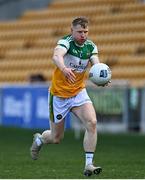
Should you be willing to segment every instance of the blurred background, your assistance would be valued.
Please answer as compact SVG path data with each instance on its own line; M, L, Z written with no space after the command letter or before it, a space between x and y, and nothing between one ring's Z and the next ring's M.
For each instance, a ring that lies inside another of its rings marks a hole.
M107 87L98 87L94 85L86 78L87 90L94 104L98 120L98 143L94 159L95 163L103 168L103 173L98 178L112 179L127 178L145 179L145 173L144 169L145 161L145 146L144 142L145 136L145 1L141 0L0 0L0 178L37 179L43 178L44 179L68 179L72 178L80 179L84 178L83 173L84 163L83 138L84 130L82 125L78 119L71 113L66 117L66 128L65 137L59 146L52 145L42 149L40 156L39 161L32 161L29 154L29 150L32 142L33 134L49 128L48 115L48 89L50 85L54 66L52 62L52 53L57 41L63 36L69 34L71 21L78 16L85 16L89 18L90 22L89 38L95 42L98 48L100 61L107 64L112 69L112 83ZM96 179L96 175L90 177Z
M88 92L94 104L98 119L98 130L101 132L138 132L145 133L145 1L141 0L0 0L0 126L10 126L33 129L38 128L46 129L49 128L48 115L48 105L47 101L48 95L48 90L50 83L54 66L52 62L52 53L58 39L65 35L70 33L70 24L73 18L79 16L85 16L89 18L90 22L90 27L89 38L94 41L97 45L99 52L100 61L107 64L112 69L112 83L106 88L97 87L90 82L86 80ZM66 128L74 130L76 138L79 138L80 132L83 128L81 124L71 112L66 119Z

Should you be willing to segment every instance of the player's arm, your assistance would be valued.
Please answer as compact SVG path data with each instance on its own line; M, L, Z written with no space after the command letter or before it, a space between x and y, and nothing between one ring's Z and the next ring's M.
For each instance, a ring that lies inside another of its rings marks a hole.
M100 63L98 55L98 49L96 45L92 42L93 48L92 53L90 59L91 65L95 65L94 64Z
M66 53L67 53L67 49L63 47L61 47L58 45L54 50L53 57L53 61L55 64L63 73L67 78L69 82L74 83L75 81L75 75L72 70L71 68L67 68L64 63L64 59L63 58Z
M67 49L65 48L60 48L58 45L54 50L53 57L54 58L52 58L55 65L56 65L62 72L65 67L64 60L63 58L66 53L67 53Z
M92 55L90 59L91 65L93 65L99 63L100 63L99 58L97 54L93 54L95 55Z

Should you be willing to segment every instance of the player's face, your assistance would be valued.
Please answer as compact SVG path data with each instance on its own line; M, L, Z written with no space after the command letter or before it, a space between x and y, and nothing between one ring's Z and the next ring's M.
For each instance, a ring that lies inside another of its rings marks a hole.
M71 32L72 30L72 35L74 39L77 43L77 44L82 45L86 40L88 36L88 27L84 28L80 25L76 25L78 26L72 27Z

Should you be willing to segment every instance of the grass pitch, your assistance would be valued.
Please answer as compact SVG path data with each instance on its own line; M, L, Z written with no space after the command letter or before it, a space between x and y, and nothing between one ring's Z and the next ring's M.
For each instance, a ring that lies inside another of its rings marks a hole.
M31 145L32 141L32 134L37 130L29 130L13 128L8 128L0 127L0 179L5 178L12 179L25 179L29 178L34 179L39 179L43 178L48 179L87 179L83 176L84 160L84 155L82 142L83 138L83 133L81 136L80 140L75 140L73 132L65 132L65 137L61 144L57 145L50 145L44 146L42 150L40 155L40 159L36 161L31 160L29 153L29 149ZM139 179L145 178L145 135L133 134L98 134L98 143L96 152L95 157L95 162L103 168L103 172L98 176L91 176L91 179L95 178L100 179L115 179L122 179L120 178L128 179L132 178Z

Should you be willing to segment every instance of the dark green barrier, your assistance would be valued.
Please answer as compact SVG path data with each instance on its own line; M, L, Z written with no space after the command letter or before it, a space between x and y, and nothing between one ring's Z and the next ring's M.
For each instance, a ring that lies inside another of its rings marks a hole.
M124 90L119 88L101 88L88 87L87 90L90 97L94 105L96 112L103 115L119 115L123 113L123 108L124 94Z

